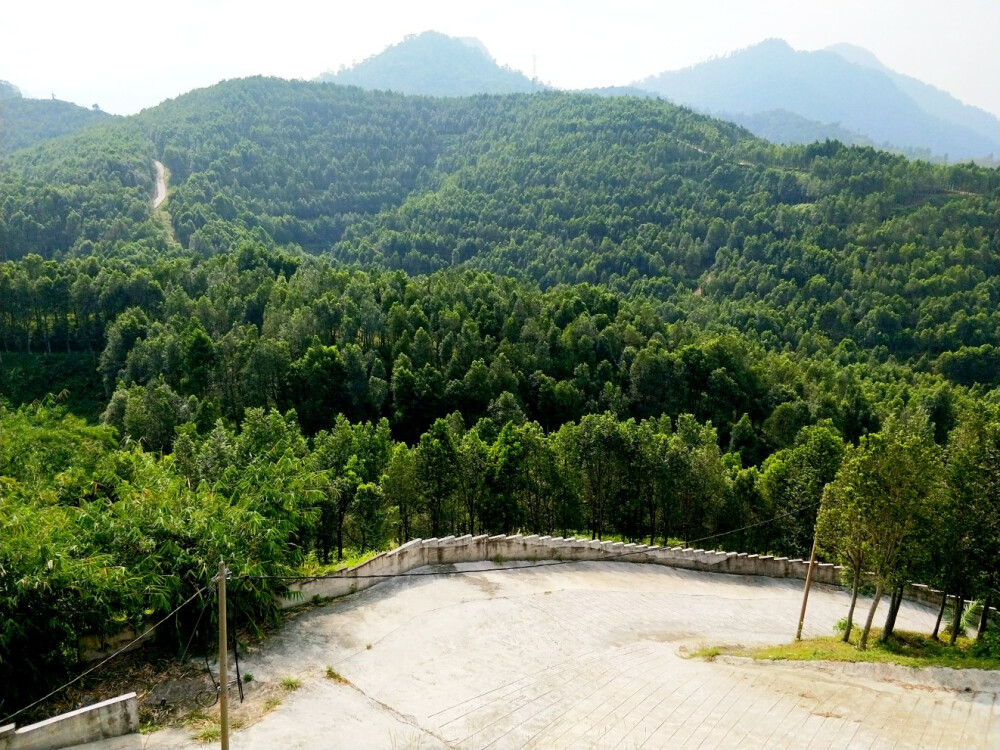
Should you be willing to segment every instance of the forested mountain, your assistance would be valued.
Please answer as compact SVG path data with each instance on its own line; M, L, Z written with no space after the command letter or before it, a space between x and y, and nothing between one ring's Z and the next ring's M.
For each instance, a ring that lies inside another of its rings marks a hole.
M912 77L898 73L886 67L870 52L854 45L840 43L827 48L850 62L879 71L889 77L897 87L913 100L926 112L959 127L973 131L990 140L995 144L1000 138L1000 119L982 109L962 103L946 92Z
M880 465L917 456L907 496L906 565L879 572L891 591L910 578L977 595L1000 595L1000 533L998 379L1000 353L1000 172L971 165L940 166L830 141L788 148L766 143L741 128L656 99L555 93L453 98L415 97L336 85L251 78L195 91L139 114L16 151L0 161L0 647L0 709L39 693L72 664L77 635L165 614L204 584L222 555L237 573L280 575L320 570L347 550L362 552L416 536L525 530L806 555L817 523L839 507L861 516L850 487L878 487ZM274 618L274 580L240 584L247 617ZM826 560L847 560L846 527L833 515L822 536ZM157 158L169 172L169 200L151 207Z
M24 98L16 87L4 81L0 81L0 156L37 143L81 130L94 124L110 120L114 117L97 109L87 109L66 101Z
M720 114L721 118L743 126L756 135L774 143L785 145L798 144L835 140L847 145L876 146L870 139L854 131L849 130L836 123L826 124L807 119L787 110L771 110L766 112L752 113L737 113L729 112ZM932 161L933 156L928 149L924 157ZM908 150L907 155L911 154L913 150Z
M358 86L365 89L437 96L467 96L481 94L525 93L543 88L518 71L497 64L482 43L475 39L454 38L434 31L426 31L420 34L408 36L402 41L352 67L319 75L317 81Z
M706 112L748 115L786 111L821 125L835 124L868 138L873 142L898 148L925 150L953 161L1000 157L1000 124L996 120L991 132L984 132L982 114L910 78L846 59L844 51L799 52L780 40L772 39L741 51L687 68L655 75L635 84L677 102Z
M3 100L11 98L22 98L22 93L18 87L8 81L0 80L0 100Z
M22 152L10 160L0 234L6 258L119 253L142 244L161 253L185 247L204 256L228 250L247 237L266 246L292 244L348 262L421 275L458 264L533 280L545 288L561 283L598 283L623 294L655 299L670 319L706 315L717 324L733 326L777 348L801 346L831 352L848 340L870 352L940 369L960 382L995 381L992 366L1000 341L996 265L998 172L966 166L936 167L867 149L849 149L834 143L782 149L754 139L746 131L655 100L558 95L433 100L314 84L248 79L192 93L116 126ZM172 173L170 208L176 246L149 209L153 155L159 155ZM21 326L0 332L9 348L24 346L28 329Z

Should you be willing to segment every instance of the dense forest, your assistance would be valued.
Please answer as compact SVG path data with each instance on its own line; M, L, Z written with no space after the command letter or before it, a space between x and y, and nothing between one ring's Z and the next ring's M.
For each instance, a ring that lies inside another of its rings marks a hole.
M23 97L20 91L10 83L0 80L0 155L9 154L34 144L79 131L94 124L111 120L113 116L100 110L97 105L89 109L68 102L55 99L34 99Z
M1000 398L1000 172L968 165L938 166L834 142L781 148L738 128L656 100L547 93L438 99L256 78L196 91L147 111L17 150L0 161L0 713L6 713L76 666L76 638L169 612L209 580L221 554L237 573L283 574L324 569L338 560L420 536L521 530L807 556L816 531L823 558L874 575L880 595L915 579L967 597L1000 599ZM272 580L242 591L246 614L260 623L275 617ZM157 159L169 170L169 199L159 210L151 206ZM183 612L166 641L191 630Z

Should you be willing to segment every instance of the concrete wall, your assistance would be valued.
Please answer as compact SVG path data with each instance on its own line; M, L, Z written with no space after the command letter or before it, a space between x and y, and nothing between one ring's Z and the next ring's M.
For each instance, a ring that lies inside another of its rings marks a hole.
M762 555L675 547L671 548L544 536L467 535L414 540L328 578L318 578L291 584L288 595L279 601L283 608L298 606L315 598L335 598L366 589L392 576L403 574L426 565L492 561L612 561L654 564L695 571L778 578L805 579L809 561ZM136 634L128 629L116 637L81 641L81 655L85 658L99 658L107 654L111 643L129 642ZM941 592L919 584L909 584L904 591L904 598L934 607L940 606ZM841 567L820 562L814 572L814 580L819 583L841 586ZM148 639L143 638L135 647L145 644Z
M657 564L681 569L730 574L805 579L808 561L778 557L675 547L671 548L544 536L468 536L415 540L329 578L308 580L291 586L289 595L281 600L284 608L306 603L314 597L333 598L368 588L393 575L399 575L424 565L492 561L542 561L546 560L599 561L619 560L623 562ZM818 564L813 577L819 583L840 585L840 566ZM930 591L923 587L922 596L932 598Z
M18 729L11 725L0 727L0 750L54 750L139 732L139 725L136 693L133 692L64 714L53 717L41 722Z

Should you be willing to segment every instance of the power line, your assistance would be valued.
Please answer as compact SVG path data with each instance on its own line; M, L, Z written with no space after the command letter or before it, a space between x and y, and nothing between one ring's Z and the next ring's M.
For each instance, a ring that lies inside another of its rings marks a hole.
M273 580L290 581L406 578L410 577L463 575L487 572L505 572L562 565L578 562L602 562L611 561L649 552L650 546L590 561L572 560L555 560L531 563L508 568L495 567L445 571L421 571L401 573L369 574L356 574L348 577L341 573L322 575L247 575L231 576L236 580ZM0 721L0 726L65 689L101 667L147 636L210 587L206 586L200 588L190 597L146 631L97 664L58 688ZM777 521L818 505L818 501L771 518L724 532L692 540L688 543L693 544L754 528ZM199 624L204 611L204 607L198 618Z
M199 589L191 596L171 612L158 621L150 628L92 667L63 685L53 690L41 698L27 705L0 721L0 726L8 724L12 719L45 701L84 678L118 656L139 641L145 638L197 597L210 587L205 586Z
M717 534L693 540L688 544L693 544L724 536L746 530L770 523L797 514L803 510L810 509L819 505L819 501L814 503L801 506L798 508L780 515L758 522Z

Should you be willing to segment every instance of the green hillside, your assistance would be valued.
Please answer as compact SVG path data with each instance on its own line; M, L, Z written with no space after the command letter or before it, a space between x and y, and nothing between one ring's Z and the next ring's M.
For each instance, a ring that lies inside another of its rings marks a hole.
M17 88L6 82L0 80L0 156L4 155L46 140L73 133L95 124L112 120L113 116L96 109L88 109L65 101L23 98Z
M604 536L799 556L808 553L819 518L824 560L850 562L854 517L865 520L867 549L881 549L878 531L896 523L902 552L877 572L887 592L916 579L975 596L1000 594L998 439L1000 172L967 165L939 166L830 141L792 148L772 145L738 127L653 99L552 93L438 99L255 77L195 91L142 113L6 155L0 171L0 589L0 714L74 670L75 636L167 613L206 583L221 554L239 574L290 575L417 536L516 531ZM248 582L240 595L249 617L274 620L276 582ZM169 201L152 209L155 158L170 170ZM886 510L887 485L905 487ZM186 612L175 633L190 632Z

